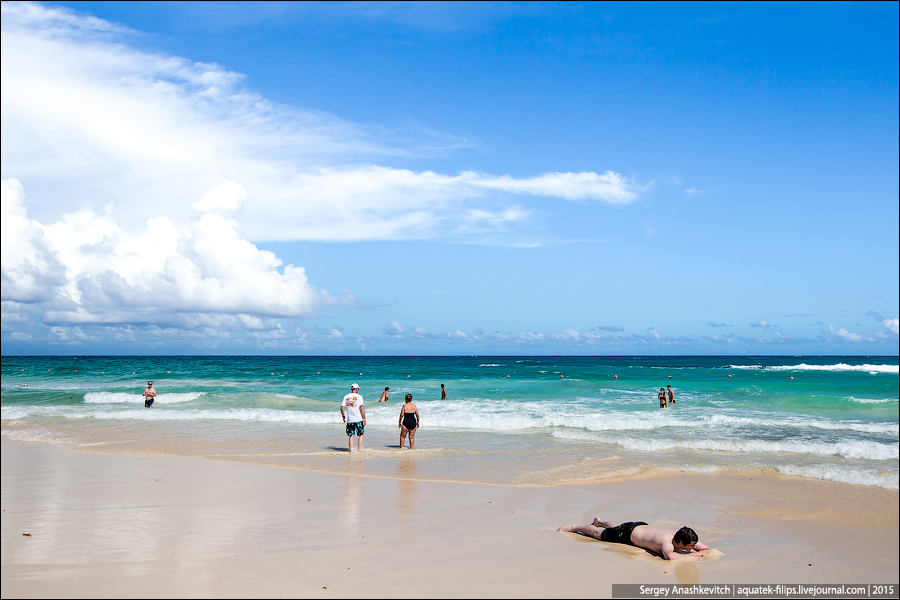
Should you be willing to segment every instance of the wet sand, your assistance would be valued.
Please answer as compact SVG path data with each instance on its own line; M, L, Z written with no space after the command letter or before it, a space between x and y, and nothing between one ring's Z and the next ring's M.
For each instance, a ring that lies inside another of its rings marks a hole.
M469 597L609 597L612 583L896 583L898 566L898 491L766 474L654 474L582 485L527 487L416 480L292 470L264 465L178 457L84 453L62 445L2 440L2 597L294 596L299 597ZM596 515L613 520L644 520L656 526L693 526L703 541L718 551L711 561L664 561L641 550L555 531L562 523L588 523ZM400 468L415 473L416 453L407 453ZM353 473L355 457L347 455L347 473Z

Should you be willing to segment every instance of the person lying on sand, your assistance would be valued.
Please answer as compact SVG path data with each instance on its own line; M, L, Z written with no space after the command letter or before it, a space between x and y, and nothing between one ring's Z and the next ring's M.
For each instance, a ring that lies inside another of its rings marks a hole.
M680 529L659 529L650 527L644 522L628 522L620 524L608 521L603 521L597 516L591 525L580 525L574 524L561 526L557 531L579 533L605 542L626 544L642 548L667 560L672 560L688 555L697 559L701 559L710 548L699 541L695 531L685 526Z

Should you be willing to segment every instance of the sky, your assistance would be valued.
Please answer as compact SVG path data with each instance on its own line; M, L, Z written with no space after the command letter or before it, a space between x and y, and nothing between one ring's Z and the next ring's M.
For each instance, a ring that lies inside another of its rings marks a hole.
M3 2L2 7L2 354L623 355L771 354L894 355L898 353L898 208L899 202L898 3L531 3Z

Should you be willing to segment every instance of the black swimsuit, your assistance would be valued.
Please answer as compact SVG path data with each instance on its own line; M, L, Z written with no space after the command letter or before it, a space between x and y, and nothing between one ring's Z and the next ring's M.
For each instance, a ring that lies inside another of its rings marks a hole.
M414 430L417 426L417 421L415 413L405 413L403 419L402 423L403 427L409 430Z
M645 522L626 522L612 528L607 528L602 531L599 540L607 542L634 545L631 541L631 532L638 526L649 525Z

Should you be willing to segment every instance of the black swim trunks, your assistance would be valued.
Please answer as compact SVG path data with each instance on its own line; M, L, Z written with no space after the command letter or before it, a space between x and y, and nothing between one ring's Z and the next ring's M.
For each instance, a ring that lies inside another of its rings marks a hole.
M599 539L606 542L633 545L631 541L631 532L638 526L649 525L645 522L626 522L612 528L607 528L602 531Z

